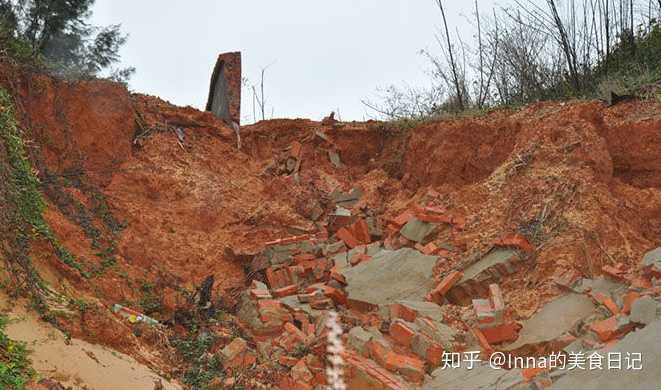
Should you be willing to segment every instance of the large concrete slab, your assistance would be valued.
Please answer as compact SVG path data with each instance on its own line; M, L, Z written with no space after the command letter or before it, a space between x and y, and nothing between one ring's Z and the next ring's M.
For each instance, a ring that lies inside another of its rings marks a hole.
M595 312L596 307L590 298L580 294L570 293L559 298L547 304L538 312L524 323L518 338L515 342L505 347L504 350L512 351L529 344L536 344L555 340L570 330L580 320L590 316Z
M511 389L515 386L525 381L520 369L506 370L499 370L491 368L488 364L484 364L478 365L470 369L462 363L462 368L449 368L445 369L439 368L432 372L432 379L428 381L422 386L422 390L506 390Z
M396 251L383 250L375 254L371 260L354 267L346 268L341 271L346 278L348 285L346 289L350 299L366 302L377 305L391 304L399 300L423 301L425 296L433 286L432 270L437 260L437 256L427 256L413 249L403 248Z
M620 352L624 358L627 353L642 353L642 370L621 370L617 369L609 370L573 370L562 377L550 387L554 390L574 389L589 390L639 390L658 389L660 381L659 368L661 364L661 324L661 320L658 319L650 325L638 331L628 335L610 350L601 354L612 352ZM626 362L623 362L623 368L626 368Z

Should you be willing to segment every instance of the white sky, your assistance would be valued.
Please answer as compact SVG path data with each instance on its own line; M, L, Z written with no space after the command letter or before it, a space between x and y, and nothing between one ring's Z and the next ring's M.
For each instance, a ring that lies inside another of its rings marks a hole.
M275 117L320 119L338 108L343 120L362 120L370 115L360 100L375 96L376 88L394 84L424 85L428 80L426 60L417 53L424 48L437 49L434 36L440 26L441 16L433 0L221 0L97 0L91 22L97 25L122 24L122 31L131 35L121 53L123 66L134 66L137 70L130 83L131 90L156 95L177 105L203 108L206 102L211 72L217 56L220 52L243 51L243 75L256 84L261 67L272 64L266 74L267 117L273 111ZM473 1L446 0L446 12L452 29L458 29L466 41L472 40L473 28L466 19L473 14ZM244 123L252 122L252 96L244 89L242 105L242 119ZM489 14L495 0L478 0L483 14Z

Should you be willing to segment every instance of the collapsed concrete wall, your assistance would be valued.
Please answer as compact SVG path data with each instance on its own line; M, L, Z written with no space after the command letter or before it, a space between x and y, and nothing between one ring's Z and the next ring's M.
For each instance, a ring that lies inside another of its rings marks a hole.
M212 75L208 99L206 107L206 111L210 111L217 117L226 121L231 124L233 122L239 125L240 121L241 89L241 52L221 53L218 58Z

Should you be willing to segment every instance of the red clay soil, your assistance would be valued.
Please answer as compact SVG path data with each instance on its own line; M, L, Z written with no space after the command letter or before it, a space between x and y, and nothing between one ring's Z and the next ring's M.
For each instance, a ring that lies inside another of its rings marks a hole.
M102 267L98 249L115 245L115 263L90 279L61 262L47 243L39 242L31 250L38 270L54 290L92 302L95 309L60 322L75 336L108 345L159 365L140 350L151 342L134 336L131 328L107 309L117 301L136 305L142 297L141 285L157 285L168 318L182 299L181 288L193 291L207 275L215 275L218 297L248 285L241 255L258 252L268 240L306 233L323 233L323 224L315 224L310 218L317 207L328 213L328 195L334 190L361 187L365 194L358 207L367 207L382 218L391 218L415 204L441 206L467 220L464 229L451 229L442 239L457 249L437 266L438 278L509 233L525 234L536 248L536 261L519 270L501 287L517 319L530 317L540 305L561 293L552 281L554 274L571 268L584 276L600 275L602 265L621 263L628 269L635 269L644 252L661 245L661 101L631 101L609 108L599 102L539 103L518 111L497 111L483 116L426 123L408 130L377 122L323 124L303 119L266 121L241 128L243 150L237 150L234 131L207 113L176 107L151 96L131 95L120 85L102 81L64 82L41 76L26 76L11 86L18 103L21 124L29 131L31 156L42 182L58 177L61 183L47 195L48 207L45 217L59 240L87 270ZM285 175L279 170L296 141L303 145L299 175ZM343 166L335 167L328 159L328 150L338 150ZM78 218L73 203L89 211L90 219ZM113 231L108 215L126 227ZM99 232L98 242L89 234L90 225ZM167 354L156 341L151 346ZM178 129L183 130L183 142L178 137Z

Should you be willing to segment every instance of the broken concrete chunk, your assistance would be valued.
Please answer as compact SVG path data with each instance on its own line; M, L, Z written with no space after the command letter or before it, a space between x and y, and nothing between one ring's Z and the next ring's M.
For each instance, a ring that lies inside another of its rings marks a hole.
M349 331L348 336L348 344L355 350L364 355L367 353L367 344L373 336L371 334L361 327L354 327Z
M631 311L630 320L633 322L648 325L655 321L657 317L657 302L651 297L647 296L634 301L631 307Z
M329 159L332 164L337 168L340 168L342 165L339 153L335 150L329 150L328 153Z
M354 267L347 267L341 271L349 284L346 288L350 299L378 305L388 305L398 300L423 301L425 296L433 285L432 272L437 258L433 256L426 256L411 248L404 248L396 251L383 250L374 255L370 261L361 263Z
M330 195L331 199L338 205L345 207L352 207L363 195L362 191L358 188L354 188L351 192L347 193L343 193L342 191L338 190L333 191Z
M660 247L648 252L644 255L642 263L643 267L651 267L657 272L661 272L661 247Z
M424 240L435 229L437 225L421 221L416 218L413 218L407 222L401 230L400 233L408 240L416 242L420 242Z

